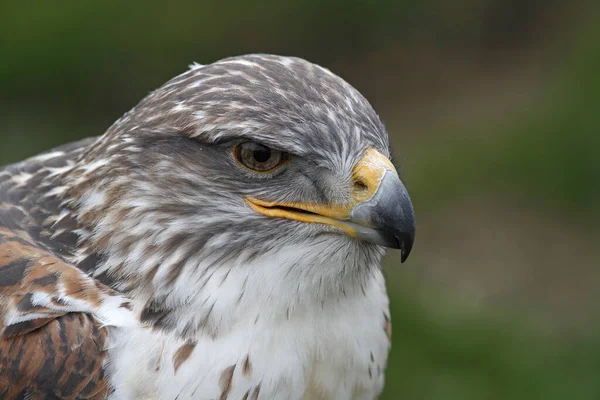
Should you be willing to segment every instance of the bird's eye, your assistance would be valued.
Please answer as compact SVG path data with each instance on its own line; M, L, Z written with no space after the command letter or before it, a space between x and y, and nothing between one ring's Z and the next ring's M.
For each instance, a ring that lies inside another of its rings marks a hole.
M276 150L270 148L260 144L252 142L246 142L237 145L234 147L233 152L236 160L245 167L253 171L264 173L270 172L283 165L289 160L289 154Z

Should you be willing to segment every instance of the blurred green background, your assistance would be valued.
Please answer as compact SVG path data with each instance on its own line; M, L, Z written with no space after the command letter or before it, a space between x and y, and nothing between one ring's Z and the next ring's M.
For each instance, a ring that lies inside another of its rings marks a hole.
M300 56L323 65L345 78L366 95L388 126L396 156L415 205L418 225L416 246L408 263L401 265L396 254L390 254L385 263L393 314L393 346L383 399L600 399L599 249L600 223L600 27L595 2L515 0L417 0L241 2L145 2L56 2L2 1L0 9L0 164L9 163L70 140L99 134L151 90L185 70L191 62L209 63L223 57L254 51Z

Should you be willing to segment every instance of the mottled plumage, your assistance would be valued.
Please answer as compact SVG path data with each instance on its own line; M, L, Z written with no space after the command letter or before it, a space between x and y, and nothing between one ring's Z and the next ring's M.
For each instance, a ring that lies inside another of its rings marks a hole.
M94 399L375 399L382 388L391 331L387 297L379 263L385 246L400 248L404 258L409 254L414 235L414 216L408 195L389 159L388 134L370 105L355 89L329 71L300 59L265 55L250 55L226 59L207 66L196 65L149 95L116 122L104 135L69 144L0 170L0 398L5 399L35 398ZM259 170L266 157L276 161L268 170ZM249 165L240 157L254 157Z

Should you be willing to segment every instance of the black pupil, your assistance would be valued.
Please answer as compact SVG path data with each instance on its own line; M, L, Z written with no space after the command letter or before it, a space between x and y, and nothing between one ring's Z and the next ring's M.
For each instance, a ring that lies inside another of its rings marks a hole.
M271 149L268 148L263 146L257 146L253 151L253 156L256 161L262 163L268 161L271 155Z

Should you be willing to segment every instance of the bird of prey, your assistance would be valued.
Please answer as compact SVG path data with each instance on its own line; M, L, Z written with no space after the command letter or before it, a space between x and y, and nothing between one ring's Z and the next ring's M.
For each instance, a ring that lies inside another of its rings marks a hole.
M104 135L65 145L0 169L0 399L214 399L227 400L376 399L382 389L391 336L389 307L380 263L385 247L400 249L403 262L414 242L415 226L412 202L391 161L387 131L367 100L349 84L326 69L298 58L265 55L245 55L191 68L154 91L112 125Z

